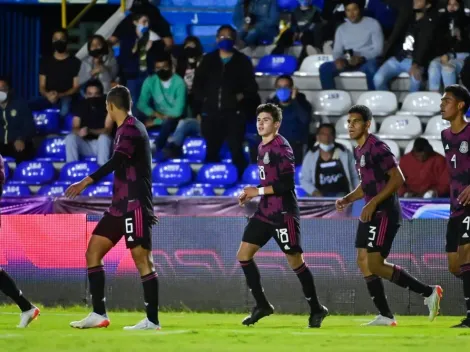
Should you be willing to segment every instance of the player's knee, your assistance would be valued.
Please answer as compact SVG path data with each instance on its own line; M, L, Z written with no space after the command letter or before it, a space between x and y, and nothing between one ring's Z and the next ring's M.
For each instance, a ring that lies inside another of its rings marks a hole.
M295 253L293 254L286 254L286 256L289 266L293 269L299 268L304 262L302 255L299 253Z
M132 255L136 268L140 271L138 272L143 272L154 269L153 268L153 262L150 254L147 253L147 251L132 251Z
M248 261L252 259L254 257L249 252L242 249L239 249L237 253L236 257L238 261Z
M88 266L92 266L99 265L102 259L97 251L92 250L88 248L85 254L86 260Z

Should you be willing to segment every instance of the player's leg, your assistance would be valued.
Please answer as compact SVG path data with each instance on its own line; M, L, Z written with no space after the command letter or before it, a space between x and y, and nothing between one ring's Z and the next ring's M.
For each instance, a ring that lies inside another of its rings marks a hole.
M244 325L250 325L254 324L262 318L270 315L274 312L274 308L269 302L266 297L261 283L261 279L259 270L254 259L256 252L268 242L271 237L267 228L268 225L259 220L252 218L247 225L244 232L241 244L237 253L237 258L242 268L249 288L255 300L256 305L253 309L251 314L244 319L242 323Z
M470 328L470 244L464 244L458 248L457 260L460 264L459 271L459 278L462 279L463 285L463 290L466 307L467 308L466 317L458 324L452 327L457 328ZM455 265L454 262L451 264ZM449 258L449 252L448 255Z
M0 291L1 291L15 302L21 310L20 321L18 328L24 328L28 326L30 322L37 318L40 312L38 308L33 305L23 296L22 291L18 289L13 279L9 276L7 272L0 268Z

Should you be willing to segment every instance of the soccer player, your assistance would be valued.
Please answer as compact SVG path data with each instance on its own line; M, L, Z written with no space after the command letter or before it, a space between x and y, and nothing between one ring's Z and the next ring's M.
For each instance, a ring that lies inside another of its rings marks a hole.
M369 293L380 314L372 321L364 325L375 326L396 326L397 323L388 305L382 280L384 278L401 287L406 288L425 297L424 303L429 307L429 320L433 321L438 313L443 290L440 286L429 286L419 281L402 268L386 261L392 247L393 241L402 221L401 209L397 193L404 180L403 175L394 156L387 145L376 137L368 132L371 124L372 114L368 107L361 105L355 105L349 110L348 127L350 137L356 141L358 145L355 149L356 165L361 182L354 191L336 202L337 211L342 211L347 205L365 197L366 204L362 210L356 237L357 262L366 282Z
M459 278L463 280L463 288L465 301L467 309L466 317L461 322L453 327L458 328L470 328L470 210L468 206L470 202L470 157L469 153L470 133L470 126L464 117L470 106L470 95L467 89L458 85L451 85L445 88L441 103L441 113L444 120L450 121L450 127L441 132L442 139L451 180L450 186L451 212L446 235L446 250L448 259L449 271Z
M13 279L9 276L7 272L0 267L0 289L4 294L12 299L18 306L22 312L20 315L20 323L16 326L19 328L25 328L34 320L39 316L40 310L32 304L23 296L22 291L18 289ZM0 154L0 196L3 192L3 185L5 181L5 175L4 160Z
M273 314L274 308L268 301L262 288L259 270L253 258L259 249L263 247L270 239L274 238L280 248L286 255L288 263L300 280L304 294L310 306L311 311L308 326L312 328L319 328L323 320L328 314L327 308L321 305L317 296L313 276L303 259L300 241L300 215L295 190L294 176L295 166L293 151L287 140L278 133L282 120L282 111L274 104L265 104L257 107L257 130L262 139L258 149L258 166L261 185L257 187L246 187L239 197L239 204L242 206L254 197L261 196L257 211L246 226L237 256L246 278L247 282L256 302L251 314L243 320L242 324L247 325L255 324L262 318Z
M151 182L151 153L149 139L145 126L134 117L129 115L132 103L129 91L126 87L118 86L110 90L107 96L106 105L109 116L117 125L117 129L114 144L114 152L111 159L94 173L69 187L66 191L66 196L73 198L78 195L89 185L99 181L110 173L114 171L113 197L111 206L97 225L89 242L86 254L90 292L92 297L93 311L84 320L74 321L70 325L75 328L90 328L107 327L110 323L105 306L105 275L103 263L103 258L120 240L124 235L127 247L131 250L132 257L139 272L142 280L147 317L134 326L125 327L124 330L159 330L158 309L158 277L154 267L151 249L151 227L158 221L153 212Z

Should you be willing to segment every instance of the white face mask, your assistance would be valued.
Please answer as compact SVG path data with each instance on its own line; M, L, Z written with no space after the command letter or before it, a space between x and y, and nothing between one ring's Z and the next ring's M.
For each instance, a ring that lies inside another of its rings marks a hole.
M331 144L325 144L319 143L319 145L320 149L321 149L325 152L329 152L334 149L334 145L333 143Z
M7 93L6 93L2 91L0 91L0 103L2 103L6 101L7 97Z

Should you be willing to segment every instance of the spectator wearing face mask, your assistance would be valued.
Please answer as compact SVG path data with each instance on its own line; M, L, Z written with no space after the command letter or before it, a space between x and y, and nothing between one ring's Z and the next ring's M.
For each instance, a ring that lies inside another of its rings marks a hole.
M105 95L111 88L111 84L117 76L118 70L118 65L112 50L109 50L108 44L103 36L99 35L93 35L88 42L87 49L88 47L88 55L82 61L79 76L80 86L91 80L98 79L103 85Z
M27 103L21 98L15 96L11 85L11 81L6 77L0 77L0 116L3 118L0 118L0 155L13 157L17 163L32 159L34 156L33 138L36 132L33 117Z
M298 92L298 89L294 87L294 83L292 77L288 75L282 75L277 78L275 84L276 92L275 97L267 101L277 105L282 109L283 118L279 133L287 139L293 150L295 159L297 164L301 164L304 154L304 149L308 142L309 125L312 117L312 106L307 100L304 94Z
M302 164L302 171L300 179L302 188L310 195L316 197L340 197L346 195L357 187L359 183L359 179L355 167L355 162L353 154L347 148L340 144L335 142L336 133L335 128L332 124L322 124L317 131L317 140L318 144L314 146L312 150L307 153Z
M79 74L81 63L75 56L71 56L67 51L68 36L65 30L61 29L53 32L52 43L54 51L52 56L42 58L40 62L39 77L39 88L42 98L31 103L31 110L40 110L58 106L60 110L60 115L63 117L67 115L70 109L73 100L75 99L80 88L79 79Z
M186 86L184 80L178 75L173 73L172 60L169 53L162 53L156 60L154 67L154 74L148 77L144 82L137 107L146 116L146 120L145 124L147 128L159 127L160 132L156 142L157 153L157 157L161 158L161 152L167 143L168 137L172 134L181 118L184 114L186 105Z

